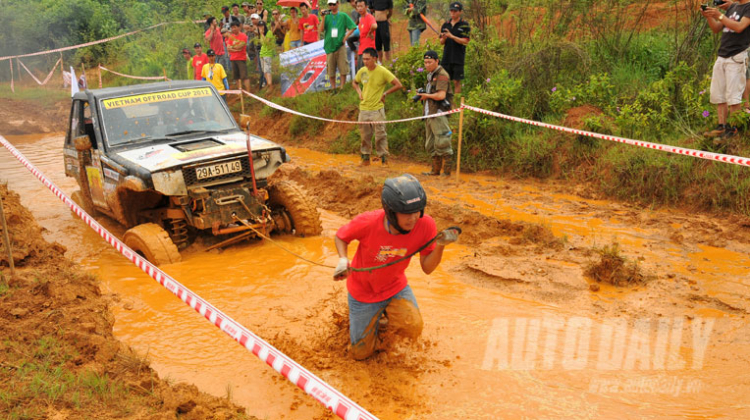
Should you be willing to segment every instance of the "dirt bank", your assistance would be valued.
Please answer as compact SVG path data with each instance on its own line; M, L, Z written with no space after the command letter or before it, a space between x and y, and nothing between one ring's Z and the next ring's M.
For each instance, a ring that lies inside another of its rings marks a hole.
M0 260L0 329L3 333L3 341L0 347L0 416L4 418L105 419L125 418L136 419L248 419L244 409L225 399L210 396L187 384L170 384L157 376L143 355L138 355L113 337L114 316L109 312L110 296L102 296L98 279L83 272L63 256L65 248L58 244L49 244L42 237L42 230L28 210L21 205L17 194L0 184L0 190L12 240L16 272L15 276L10 274L4 248Z

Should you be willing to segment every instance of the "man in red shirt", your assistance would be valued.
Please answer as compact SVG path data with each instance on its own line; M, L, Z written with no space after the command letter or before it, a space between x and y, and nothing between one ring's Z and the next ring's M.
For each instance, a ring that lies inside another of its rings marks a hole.
M246 35L240 31L240 23L237 21L231 21L231 32L227 34L226 38L227 48L229 52L231 65L232 69L231 72L234 78L235 86L237 81L242 81L244 85L245 90L249 92L249 80L247 72L247 53L246 49L247 41L247 35Z
M208 58L206 54L202 52L202 45L199 43L195 43L194 46L195 54L192 58L192 66L194 69L194 76L195 80L202 80L201 74L203 66L209 62Z
M225 52L224 47L224 42L222 34L220 29L218 20L214 17L210 17L207 19L208 29L204 35L206 40L209 44L209 49L213 50L217 57L224 56Z
M373 15L368 13L366 0L357 0L356 4L356 8L361 17L360 17L358 25L360 36L359 45L357 54L361 57L365 49L370 48L375 49L375 36L378 25Z
M405 270L409 264L411 255L424 246L420 252L420 264L424 273L429 274L435 270L440 263L445 246L458 240L458 232L454 229L447 229L437 235L435 221L429 216L424 215L426 195L418 180L412 175L407 174L385 180L381 198L383 209L360 214L336 232L335 243L340 259L334 273L334 280L347 279L351 352L354 359L361 360L373 354L377 344L379 321L385 312L388 320L388 329L393 328L396 334L415 339L421 335L423 323L415 297L406 279ZM347 255L348 243L358 239L359 244L350 268ZM367 268L392 263L396 264L370 271L355 271L351 268Z
M302 39L304 45L310 44L318 41L318 29L319 21L317 16L310 14L310 10L305 3L300 3L300 11L302 15L299 19L299 27L303 34Z

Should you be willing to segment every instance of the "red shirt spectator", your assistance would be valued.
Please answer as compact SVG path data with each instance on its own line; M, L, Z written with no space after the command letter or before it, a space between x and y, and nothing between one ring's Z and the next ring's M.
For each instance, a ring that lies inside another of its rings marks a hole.
M223 56L225 53L223 39L221 32L218 26L213 26L212 24L206 32L205 35L206 40L210 43L210 49L214 50L215 54L218 56Z
M202 80L201 73L202 69L204 65L209 63L208 57L204 52L200 55L196 55L192 57L192 65L194 69L194 76L195 80Z
M375 49L375 35L376 31L371 29L374 23L376 25L376 21L373 15L369 13L364 14L366 15L360 17L358 26L360 35L358 51L358 55L362 55L365 49L370 48Z
M237 43L243 43L246 45L234 52L230 47L229 52L229 56L231 61L243 61L247 59L247 50L245 47L247 44L247 36L241 32L236 33L228 33L226 37L226 41L228 47Z
M307 17L299 17L299 25L300 29L303 33L302 39L304 43L312 43L318 41L318 26L319 22L318 17L310 13Z

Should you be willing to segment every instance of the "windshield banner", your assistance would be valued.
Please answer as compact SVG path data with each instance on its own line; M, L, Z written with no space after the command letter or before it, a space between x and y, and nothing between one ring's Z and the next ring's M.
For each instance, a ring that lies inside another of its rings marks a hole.
M212 92L210 88L195 88L191 89L186 89L138 95L117 98L102 100L103 107L108 110L130 106L175 100L211 96Z

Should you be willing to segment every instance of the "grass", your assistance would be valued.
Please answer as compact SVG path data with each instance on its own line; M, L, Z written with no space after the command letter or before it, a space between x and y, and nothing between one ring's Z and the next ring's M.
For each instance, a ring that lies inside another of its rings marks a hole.
M3 368L0 372L0 383L6 384L0 389L0 411L6 412L9 419L44 418L46 413L38 409L40 401L49 406L68 406L78 408L84 407L88 410L97 406L116 406L121 413L132 412L131 406L136 402L130 389L112 378L108 374L86 369L75 369L70 362L78 356L77 351L54 335L45 335L40 338L29 348L24 349L21 344L5 341L0 349L4 356Z
M15 92L11 91L9 83L0 83L0 98L20 100L33 102L43 108L52 108L56 102L70 97L70 91L60 88L44 88L36 85L30 86L16 84L15 88Z

